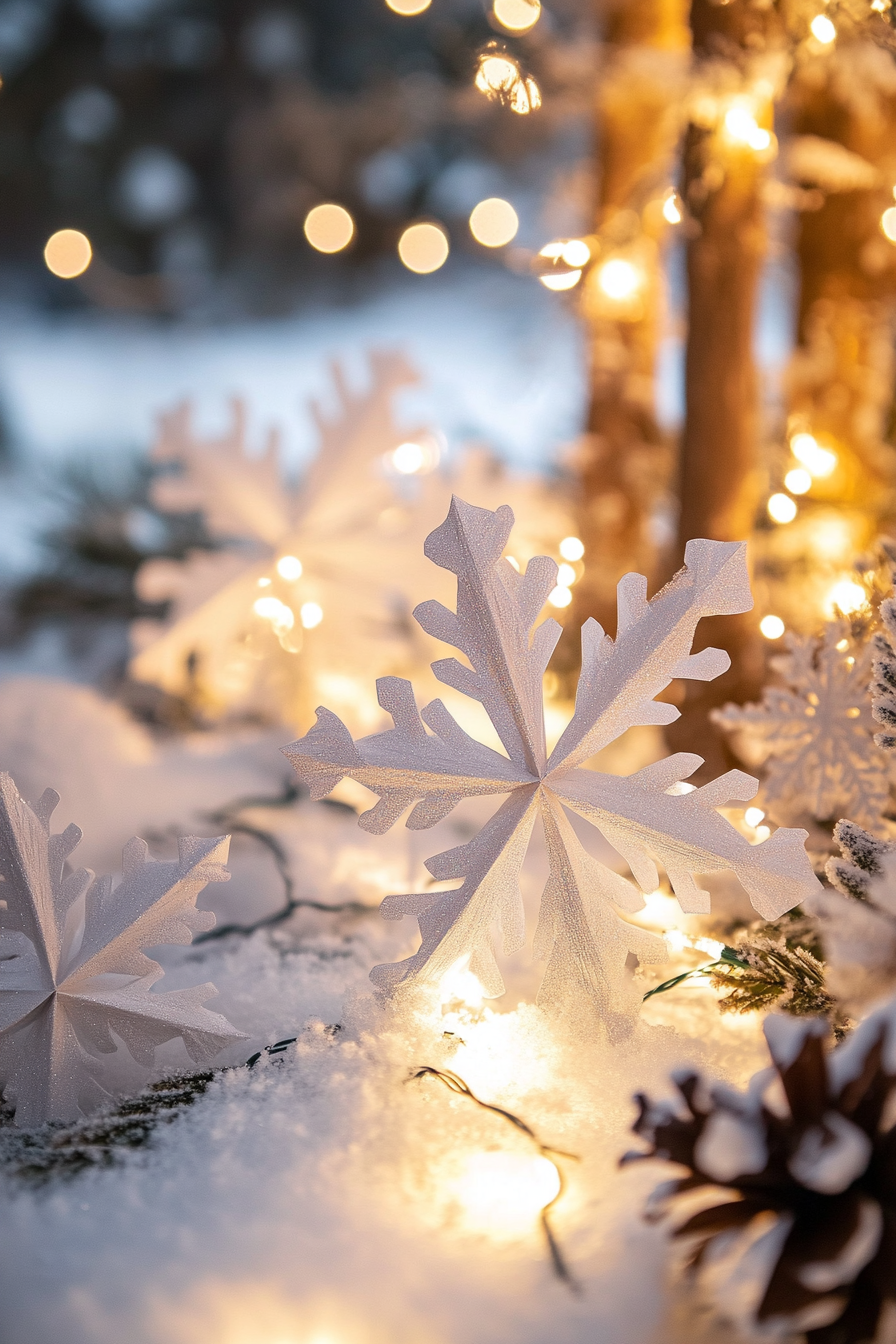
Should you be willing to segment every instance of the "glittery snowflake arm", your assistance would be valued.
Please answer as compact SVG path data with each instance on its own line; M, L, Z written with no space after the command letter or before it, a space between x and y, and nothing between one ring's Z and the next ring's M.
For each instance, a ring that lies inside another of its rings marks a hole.
M657 702L654 697L678 677L710 681L728 669L731 660L723 650L708 648L695 655L690 652L697 624L705 616L744 613L753 606L746 566L746 544L693 540L687 543L684 566L665 587L648 602L646 578L628 573L617 586L618 630L615 642L606 636L598 623L589 619L582 631L582 667L574 715L552 753L547 770L567 770L582 763L633 725L666 724L680 716L673 705Z
M303 739L282 749L315 799L324 797L347 775L379 795L380 802L360 818L361 827L377 835L388 829L411 803L417 803L407 822L409 829L425 829L439 821L464 797L503 792L534 781L527 772L501 754L467 736L439 700L418 711L410 683L394 676L377 681L379 704L391 714L395 728L355 742L339 717L322 707L317 710L317 723Z
M557 565L547 557L535 557L521 575L501 556L514 522L512 510L506 504L493 513L453 497L447 520L426 539L425 554L438 565L458 575L456 614L437 601L424 602L413 613L425 632L458 648L470 660L470 668L453 658L438 661L432 665L438 679L483 704L510 758L537 777L543 770L546 757L542 701L543 674L560 634L560 626L550 618L530 633L556 580Z
M593 823L626 860L643 891L655 890L659 880L655 860L662 862L683 911L709 912L711 896L695 882L695 874L732 869L744 887L760 916L771 921L820 888L804 846L806 831L782 828L761 844L753 845L715 810L730 801L749 801L757 793L758 781L736 769L691 792L676 795L666 792L675 784L688 777L703 761L697 756L681 752L624 778L578 769L551 784L552 790L575 811Z

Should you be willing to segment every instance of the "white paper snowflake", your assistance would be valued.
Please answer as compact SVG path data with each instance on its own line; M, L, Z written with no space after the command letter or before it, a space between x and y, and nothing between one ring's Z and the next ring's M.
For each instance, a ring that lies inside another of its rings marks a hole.
M110 1095L102 1083L102 1058L116 1051L116 1036L139 1065L152 1066L155 1046L180 1037L193 1061L206 1062L227 1045L246 1037L225 1019L201 1006L217 992L211 983L160 994L151 991L164 971L141 950L169 943L189 943L193 932L213 926L215 915L195 909L196 897L208 882L225 880L229 839L180 838L177 862L150 861L144 841L134 838L124 849L122 878L118 885L85 869L66 871L66 860L82 838L78 826L71 825L59 836L49 833L49 820L59 795L47 789L34 810L22 800L9 774L0 774L0 987L0 1070L8 1099L14 1100L17 1125L32 1125L48 1119L72 1119L91 1110Z
M390 676L378 681L379 701L396 726L355 743L342 721L324 707L306 737L284 749L315 798L322 798L347 775L380 796L377 805L359 819L367 831L383 833L410 807L409 828L432 827L466 796L509 795L475 839L426 862L436 881L459 880L457 888L386 897L384 917L417 916L423 941L417 954L402 963L375 967L370 978L385 991L415 979L437 981L464 957L490 997L504 992L491 941L492 924L501 923L506 953L520 949L526 936L518 876L537 815L542 816L551 868L535 939L536 954L548 961L539 1001L555 1009L596 1010L614 1037L629 1029L640 996L624 967L630 952L646 963L665 959L664 940L626 922L620 913L644 906L637 887L589 855L574 834L566 807L593 823L625 860L643 891L656 889L660 860L684 911L707 911L711 900L694 879L700 873L733 868L761 916L773 920L818 887L803 846L804 831L781 830L754 847L714 809L733 799L752 799L759 784L738 770L688 793L679 784L703 762L693 754L678 754L622 778L582 768L593 755L634 725L669 723L679 711L654 699L676 677L714 678L729 666L728 654L714 649L689 654L696 626L702 616L743 612L752 606L743 544L689 541L685 568L648 603L644 577L629 573L618 585L618 634L614 643L592 619L582 631L583 664L573 717L548 758L546 751L541 682L561 628L551 619L532 629L557 578L554 561L539 556L520 574L502 556L514 519L507 506L490 513L454 498L446 521L427 538L425 555L457 576L457 613L427 601L414 614L425 630L460 649L470 665L449 657L432 665L437 679L483 704L507 755L471 739L437 699L418 713L410 683Z
M852 638L847 621L828 623L821 637L790 635L787 653L772 659L772 666L785 685L766 687L761 703L742 706L730 704L712 714L713 720L732 735L736 751L750 765L767 767L761 797L773 821L785 823L813 818L821 822L848 816L863 826L887 830L882 814L889 804L890 764L886 754L874 742L875 725L869 700L873 647L867 640Z

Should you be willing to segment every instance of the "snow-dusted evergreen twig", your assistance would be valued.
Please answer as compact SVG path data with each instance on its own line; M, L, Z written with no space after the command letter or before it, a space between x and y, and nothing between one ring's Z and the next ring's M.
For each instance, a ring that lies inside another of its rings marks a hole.
M103 1084L102 1057L116 1052L116 1035L137 1063L150 1068L156 1046L179 1036L193 1061L205 1062L245 1035L202 1004L217 992L211 983L166 993L150 992L164 971L142 950L168 943L190 943L194 931L212 927L215 915L195 909L195 899L208 882L225 880L229 836L210 839L180 838L178 860L158 863L148 858L146 842L135 838L124 848L122 880L114 886L111 878L96 879L88 869L67 871L66 860L82 838L74 824L59 835L50 834L49 821L59 796L47 789L34 810L21 799L10 776L0 773L0 959L0 1075L20 1126L52 1119L72 1119L96 1107L110 1094Z
M643 907L639 888L588 855L568 821L567 807L594 824L626 860L642 891L652 891L659 881L655 860L662 862L683 910L707 911L711 898L694 881L699 873L733 868L761 916L772 920L818 887L803 845L804 831L781 830L755 847L715 810L733 798L745 801L755 795L758 782L736 770L690 793L675 788L702 763L698 756L680 753L623 779L582 768L593 755L633 725L669 723L678 710L654 698L676 677L714 678L729 665L722 650L690 651L697 623L705 615L747 611L752 604L742 544L691 541L683 570L648 603L644 578L630 573L618 585L618 636L613 642L592 619L582 628L582 670L573 717L548 758L545 741L541 679L561 631L552 619L534 626L557 575L553 561L539 556L520 574L502 557L514 520L506 505L493 513L453 499L447 519L426 541L427 557L457 575L457 613L433 601L418 606L415 616L427 632L459 648L469 664L446 658L432 665L437 678L484 705L506 755L469 738L438 699L418 712L410 683L391 676L378 681L380 704L393 716L394 728L356 743L338 717L321 707L314 729L285 750L314 797L324 797L346 775L377 793L380 801L359 820L364 829L381 834L410 807L409 828L424 829L445 818L464 797L507 794L506 800L473 841L426 861L437 881L461 881L453 889L386 897L382 911L386 918L417 916L423 944L408 961L375 968L371 979L385 991L418 978L435 982L464 957L491 997L504 992L491 941L492 925L500 921L506 952L521 948L526 936L518 876L536 817L542 817L551 868L535 939L536 954L548 961L539 1000L548 1006L601 1016L614 1036L629 1029L640 998L624 967L630 952L646 963L664 959L664 941L625 921L622 913Z

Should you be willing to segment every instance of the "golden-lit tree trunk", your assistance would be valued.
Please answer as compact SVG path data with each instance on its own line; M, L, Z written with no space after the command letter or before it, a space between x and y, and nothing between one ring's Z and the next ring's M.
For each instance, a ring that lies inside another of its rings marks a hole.
M762 186L774 141L763 152L761 135L751 143L742 125L748 116L758 131L771 131L773 87L757 75L757 60L777 39L774 11L737 0L725 5L693 0L691 17L696 73L702 91L693 100L695 114L686 134L683 170L683 195L690 215L687 251L688 327L686 362L686 413L680 452L677 562L681 562L687 540L702 537L725 541L749 538L759 500L759 395L753 348L758 289L766 248ZM716 618L701 622L696 648L712 644L727 649L733 662L729 672L711 683L685 682L681 718L668 732L672 745L697 751L706 758L705 773L717 773L727 757L719 736L708 720L709 710L729 700L742 701L755 695L762 681L763 659L753 614Z
M687 24L687 0L615 0L600 6L604 30L604 60L598 77L595 113L598 167L595 233L601 247L587 280L583 303L589 333L591 393L588 423L580 457L582 486L577 525L586 548L584 572L575 589L572 630L588 616L595 616L612 634L616 620L615 588L619 578L631 569L647 574L655 587L657 544L654 514L669 486L671 448L657 425L654 407L657 332L661 287L659 241L668 225L662 214L663 194L674 178L673 157L680 129L679 102L685 86L690 39ZM613 259L627 262L638 282L632 293L615 298L601 289L602 265Z

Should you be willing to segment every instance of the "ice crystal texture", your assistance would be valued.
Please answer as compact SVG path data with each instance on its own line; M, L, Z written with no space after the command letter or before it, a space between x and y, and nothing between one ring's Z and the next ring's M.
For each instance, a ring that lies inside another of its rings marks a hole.
M195 909L196 897L208 882L225 880L228 839L180 838L177 862L150 861L144 841L135 838L124 848L122 880L114 887L111 877L97 880L89 869L66 871L66 861L82 836L74 824L59 835L49 833L49 820L59 795L47 789L34 810L21 799L9 774L0 774L0 978L0 1070L19 1125L76 1118L109 1097L101 1079L101 1059L116 1052L116 1035L139 1065L152 1066L155 1047L179 1036L193 1061L206 1061L244 1035L202 1004L217 992L211 983L165 993L150 992L164 972L143 950L169 943L189 943L193 932L213 926L215 915Z
M821 637L790 635L787 653L771 660L784 685L767 687L760 703L743 706L728 705L712 714L715 722L732 734L737 750L749 765L766 765L762 796L771 817L778 822L790 822L811 817L824 822L847 815L866 827L880 828L889 800L889 762L884 752L874 745L874 724L868 693L872 672L872 644L851 636L847 622L830 622Z
M624 920L621 911L637 911L659 882L656 860L661 862L684 911L708 911L711 897L694 880L699 873L733 868L760 915L773 920L817 888L803 844L805 831L781 830L754 847L715 810L732 799L748 801L757 791L757 781L737 770L689 793L675 788L702 764L700 757L682 752L622 778L582 768L593 755L634 725L671 723L679 711L655 698L676 676L710 680L728 668L728 656L718 649L689 653L700 617L743 612L752 606L743 543L688 542L685 567L648 603L644 577L629 573L618 585L618 637L611 641L593 619L582 631L582 666L574 714L550 756L546 754L542 680L561 628L550 618L532 629L557 578L554 561L538 556L519 574L502 556L514 519L507 505L492 513L454 498L445 522L426 539L425 555L457 576L457 613L434 601L419 605L414 616L428 633L460 649L470 665L449 657L432 665L438 680L482 703L507 754L472 740L438 699L418 712L410 682L391 676L378 681L379 703L393 716L394 728L355 742L340 719L323 707L306 737L284 749L314 797L324 797L347 775L379 795L379 803L359 819L364 829L383 833L411 806L407 826L424 830L449 814L463 797L509 795L471 842L430 858L426 866L437 881L458 880L454 889L388 896L382 905L385 918L417 917L423 942L414 957L372 970L373 982L387 992L416 979L437 981L464 957L490 997L504 991L491 943L492 925L501 923L505 953L520 949L526 937L518 877L535 820L541 816L551 866L535 938L535 952L547 962L539 1001L552 1009L595 1010L615 1037L629 1029L640 997L624 967L630 952L644 963L665 959L664 941ZM590 856L572 829L566 808L593 823L630 866L638 887Z

